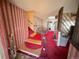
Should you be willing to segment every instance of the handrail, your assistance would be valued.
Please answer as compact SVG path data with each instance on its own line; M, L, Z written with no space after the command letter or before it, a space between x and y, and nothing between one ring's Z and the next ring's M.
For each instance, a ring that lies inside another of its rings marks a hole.
M32 22L28 20L28 23L32 24Z

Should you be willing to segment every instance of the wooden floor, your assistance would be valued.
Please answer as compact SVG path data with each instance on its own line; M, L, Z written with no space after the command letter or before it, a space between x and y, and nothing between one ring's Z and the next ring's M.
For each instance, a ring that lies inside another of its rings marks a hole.
M39 57L41 53L41 50L42 48L37 49L33 50L35 49L31 49L25 46L25 44L22 44L18 50L24 53L37 57Z

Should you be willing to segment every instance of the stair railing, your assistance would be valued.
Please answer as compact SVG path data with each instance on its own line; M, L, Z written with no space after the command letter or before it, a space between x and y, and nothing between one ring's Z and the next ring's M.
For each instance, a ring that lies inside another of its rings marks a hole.
M72 13L63 13L63 9L65 8L61 7L59 11L58 18L58 31L59 31L67 35L69 33L70 29L70 27L75 25L75 24L72 20L71 15L70 14ZM75 19L74 18L74 20L75 20Z
M42 19L40 17L36 16L34 16L34 19L35 23L33 24L29 19L28 21L29 27L35 32L41 32L42 30L42 20L41 22Z

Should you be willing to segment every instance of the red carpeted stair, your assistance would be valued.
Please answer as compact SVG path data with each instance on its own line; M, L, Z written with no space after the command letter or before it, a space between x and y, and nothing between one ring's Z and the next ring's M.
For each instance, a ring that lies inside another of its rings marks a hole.
M30 37L31 34L35 32L29 27L28 28L28 36Z
M37 49L43 47L40 45L28 42L25 42L25 44L28 48L33 49Z
M46 51L42 50L41 51L40 57L36 59L67 59L68 49L69 45L68 45L65 47L58 47L56 44L56 43L53 38L54 36L54 32L52 31L48 31L45 35L47 40L46 49ZM29 38L40 40L41 38L41 34L37 34L33 37L31 37ZM29 44L25 44L30 46L29 47L30 49L30 47L34 49L34 46L36 49L39 48L39 46L34 44L28 45L30 44L28 43ZM58 39L58 33L56 33L56 39ZM30 33L34 32L30 29L31 32Z
M30 35L34 33L35 33L30 27L28 27L29 37L30 38L36 40L41 40L41 34L40 33L36 33L37 34L32 37Z
M28 31L29 35L28 39L25 43L26 47L30 48L31 49L38 49L42 47L41 44L41 34L37 33L36 33L29 27L28 26Z

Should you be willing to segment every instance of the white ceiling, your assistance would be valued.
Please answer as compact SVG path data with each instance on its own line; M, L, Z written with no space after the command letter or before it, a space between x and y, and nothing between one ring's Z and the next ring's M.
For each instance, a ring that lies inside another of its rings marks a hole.
M37 13L35 14L41 17L46 17L50 15L56 15L57 14L59 9L63 6L65 7L65 11L69 12L68 11L72 12L70 11L74 12L77 8L77 0L9 0L10 2L25 10L28 11L34 11Z

